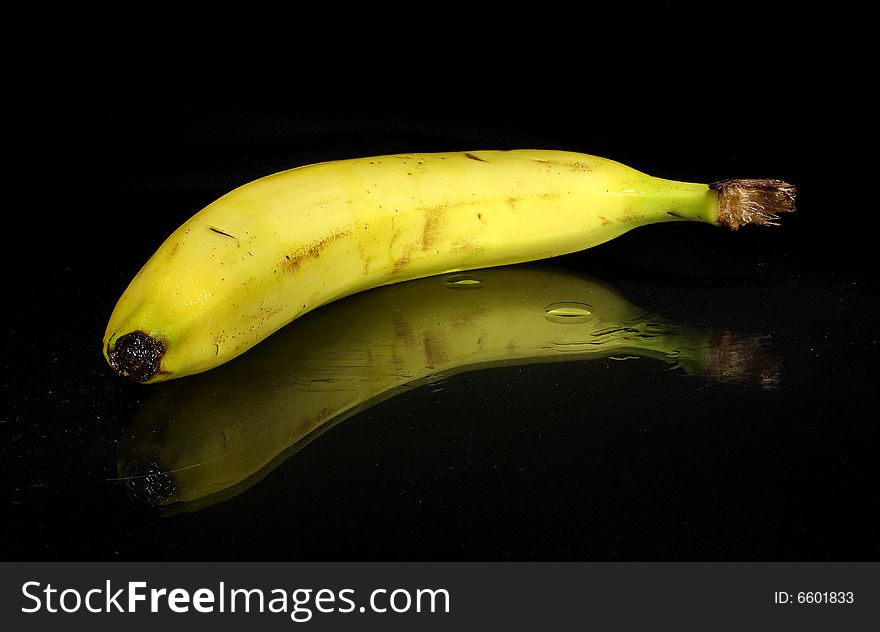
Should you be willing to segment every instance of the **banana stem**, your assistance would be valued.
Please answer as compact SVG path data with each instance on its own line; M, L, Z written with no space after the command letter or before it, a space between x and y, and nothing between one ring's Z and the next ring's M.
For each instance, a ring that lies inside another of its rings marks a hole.
M727 179L707 185L673 181L656 178L652 184L657 188L650 191L627 190L646 208L646 213L657 217L665 213L667 220L701 221L735 230L746 224L767 225L777 225L778 214L795 210L795 186L784 181L768 179Z
M770 225L777 225L778 213L795 211L795 186L782 180L766 179L730 179L720 181L709 185L710 190L717 192L718 224L734 230L745 224Z

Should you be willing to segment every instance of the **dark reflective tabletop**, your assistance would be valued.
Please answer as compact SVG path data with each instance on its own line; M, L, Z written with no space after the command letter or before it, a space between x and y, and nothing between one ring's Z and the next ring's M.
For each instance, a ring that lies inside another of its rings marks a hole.
M280 98L268 102L155 99L144 105L127 93L105 111L88 107L45 131L68 166L51 181L40 181L34 211L23 219L41 238L24 246L29 258L6 251L10 274L4 365L5 409L0 423L0 460L5 492L0 555L4 560L876 560L880 555L875 366L879 306L870 245L873 222L856 195L827 184L803 137L766 152L748 134L707 141L706 122L689 109L650 114L609 104L584 111L605 121L598 131L575 125L575 107L549 114L523 107L502 117L462 108L419 110L415 99L396 110L368 109L363 117ZM237 360L205 374L151 387L130 383L112 375L99 350L106 318L128 281L164 237L187 217L235 185L286 167L357 154L549 145L605 155L665 177L702 182L732 176L786 177L799 185L799 210L776 228L726 232L702 225L674 224L643 227L589 251L538 263L418 280L345 298L301 318ZM740 112L747 122L783 123L787 112L771 105L765 110Z

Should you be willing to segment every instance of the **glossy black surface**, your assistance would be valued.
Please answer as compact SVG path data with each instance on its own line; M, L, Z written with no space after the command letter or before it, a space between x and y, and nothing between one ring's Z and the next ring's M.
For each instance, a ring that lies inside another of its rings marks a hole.
M463 82L441 76L410 84L393 75L362 78L349 90L292 88L230 93L220 86L187 91L176 83L145 90L98 75L80 86L74 103L39 121L40 168L23 177L25 230L6 239L21 242L26 255L7 248L6 350L3 356L5 407L0 424L0 460L5 494L0 553L4 560L831 560L862 561L880 558L880 499L876 450L878 287L873 271L874 207L836 151L858 116L829 119L827 84L807 83L807 70L795 68L788 98L716 100L712 86L686 94L657 74L635 85L626 79L588 82L550 73L515 83L516 73L490 74ZM613 285L634 304L680 323L763 336L782 361L778 387L765 389L693 377L648 359L496 367L462 374L414 389L359 412L281 463L250 489L199 511L162 516L130 497L116 470L119 447L137 411L155 389L119 380L104 363L99 346L109 312L127 282L165 236L191 214L236 185L287 167L330 159L395 152L548 146L599 154L668 178L706 182L729 177L772 177L790 180L799 187L799 210L773 229L746 228L734 234L701 225L671 224L640 228L608 244L554 261L561 269L584 272ZM766 94L777 80L770 73L753 79L755 92Z

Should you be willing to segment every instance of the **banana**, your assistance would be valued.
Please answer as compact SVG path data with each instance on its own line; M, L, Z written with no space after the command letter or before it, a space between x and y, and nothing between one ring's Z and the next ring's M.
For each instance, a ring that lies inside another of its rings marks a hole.
M762 339L705 328L682 326L636 307L602 281L546 263L533 263L438 276L378 288L343 299L301 318L247 354L215 370L158 386L125 431L117 458L117 472L136 501L157 507L164 514L194 511L242 493L331 427L377 403L420 385L438 383L458 373L492 367L554 362L579 362L610 358L646 358L693 375L773 389L778 381L779 359L765 351Z
M329 302L374 287L433 275L544 259L590 248L642 225L670 221L697 221L736 229L745 223L774 224L778 212L794 210L794 186L778 180L728 180L710 185L674 181L650 176L615 161L574 152L550 150L517 150L403 154L333 161L294 168L243 185L208 205L171 234L131 281L112 312L102 343L105 359L118 374L146 384L199 373L230 361L296 318Z

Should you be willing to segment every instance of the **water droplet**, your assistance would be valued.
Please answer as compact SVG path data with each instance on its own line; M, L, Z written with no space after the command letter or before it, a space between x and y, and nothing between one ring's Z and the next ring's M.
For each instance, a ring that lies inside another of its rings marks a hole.
M445 279L445 283L448 289L463 290L481 289L483 286L483 279L475 275L465 274L456 274L450 276Z
M545 309L545 318L551 322L557 323L572 324L584 323L590 319L592 315L591 306L585 303L571 302L559 302L548 305Z

